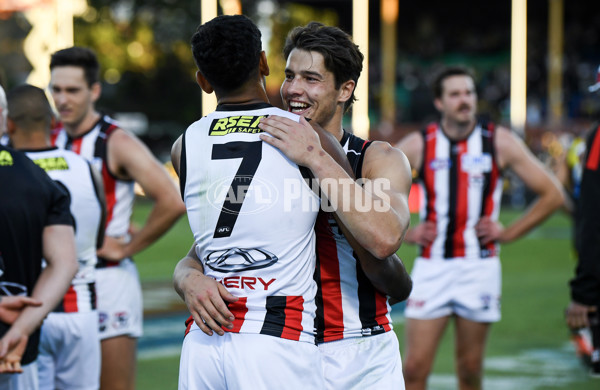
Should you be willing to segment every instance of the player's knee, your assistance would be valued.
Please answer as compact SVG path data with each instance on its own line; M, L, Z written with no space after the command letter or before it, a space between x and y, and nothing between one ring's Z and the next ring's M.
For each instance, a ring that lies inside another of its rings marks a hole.
M425 381L429 373L428 365L415 359L405 359L403 367L403 375L406 383L416 383Z
M481 366L478 362L467 363L463 362L463 363L459 365L457 372L459 380L462 386L461 388L465 388L464 385L467 388L477 389L481 388L482 378L482 371Z

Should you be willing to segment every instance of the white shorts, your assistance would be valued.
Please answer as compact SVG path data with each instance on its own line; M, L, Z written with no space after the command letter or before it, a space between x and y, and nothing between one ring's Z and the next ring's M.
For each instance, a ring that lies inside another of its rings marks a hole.
M23 372L19 374L0 374L0 390L39 390L37 363L35 361L27 365L22 366Z
M142 336L143 318L142 295L141 286L136 266L130 259L125 259L116 266L96 269L96 276L97 306L99 318L99 332L101 340L124 335L137 338Z
M424 259L419 257L415 261L411 275L413 282L413 288L407 303L405 314L406 318L423 319L433 319L455 314L461 317L477 322L496 322L500 320L501 280L501 265L498 257L476 260L468 260L456 259L452 260L434 259Z
M84 313L50 313L42 325L38 359L39 387L42 390L67 389L79 390L98 389L101 363L100 342L97 329L98 315L96 311Z
M301 390L321 390L325 387L322 373L321 360L318 348L314 344L284 339L268 335L252 334L226 333L222 336L208 336L196 327L189 332L184 339L181 355L179 375L179 390L223 390L227 389L240 390L272 389Z
M374 389L381 390L396 389L401 390L405 389L399 345L396 335L392 330L384 333L367 337L357 337L322 343L319 347L323 363L326 390L361 390Z

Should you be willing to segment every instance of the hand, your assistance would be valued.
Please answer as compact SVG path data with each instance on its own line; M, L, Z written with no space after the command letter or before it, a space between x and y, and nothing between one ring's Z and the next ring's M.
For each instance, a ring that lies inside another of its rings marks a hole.
M12 324L20 314L25 307L30 306L41 306L42 302L36 299L24 296L2 296L2 299L0 301L0 321L8 324Z
M28 339L27 335L17 335L15 331L11 334L10 330L0 341L0 373L22 373L21 360L26 348Z
M566 310L566 318L567 324L570 328L575 329L583 328L589 326L588 313L596 311L598 309L594 306L589 306L577 303L572 300Z
M259 127L271 136L264 134L260 134L260 138L265 142L279 149L284 155L297 164L303 166L310 168L316 157L326 154L322 147L318 136L312 126L307 122L305 118L301 117L299 122L283 117L273 115L260 120Z
M97 256L104 258L111 261L120 261L128 257L125 249L127 242L125 237L117 238L113 237L105 236L103 244L101 248L97 252Z
M437 229L436 224L432 221L426 221L409 230L406 234L405 240L408 242L417 244L423 246L428 246L436 239L437 235Z
M484 215L478 222L475 227L475 230L481 244L484 245L496 241L503 242L500 238L504 230L503 226L497 221L492 221L490 217Z
M196 323L203 332L210 336L213 336L213 331L222 336L224 332L221 326L229 329L233 327L234 316L229 310L225 302L235 302L239 299L228 292L226 288L212 278L201 273L200 271L195 270L190 272L183 280L180 287L184 294L184 300Z

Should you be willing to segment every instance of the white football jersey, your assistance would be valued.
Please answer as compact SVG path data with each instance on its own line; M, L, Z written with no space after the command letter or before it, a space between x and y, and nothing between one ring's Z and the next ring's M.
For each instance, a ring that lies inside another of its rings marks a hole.
M94 309L96 304L95 290L94 286L95 278L95 268L97 261L96 253L98 236L101 223L101 206L91 174L91 166L84 158L70 151L53 147L48 149L38 150L28 150L24 151L31 160L47 172L52 179L60 183L69 194L71 202L70 209L74 222L76 247L79 266L78 271L62 303L62 311L69 312L82 312Z
M240 300L228 306L235 316L234 329L229 331L243 333L258 333L314 343L314 329L316 284L313 279L315 264L315 243L314 224L320 205L319 198L306 183L299 167L275 148L260 140L258 124L261 117L276 115L288 117L297 121L300 117L266 104L219 106L216 111L194 123L188 128L183 137L180 175L182 194L188 213L189 222L195 239L197 256L202 260L205 273L220 282Z

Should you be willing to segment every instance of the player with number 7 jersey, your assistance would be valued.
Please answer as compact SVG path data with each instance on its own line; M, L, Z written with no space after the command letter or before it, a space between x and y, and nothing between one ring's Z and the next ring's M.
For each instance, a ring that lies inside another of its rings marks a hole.
M260 140L258 124L260 118L270 115L286 116L297 121L300 117L264 103L249 105L219 106L216 111L192 124L183 135L180 171L181 187L196 245L196 253L202 261L205 274L222 283L229 291L240 299L229 307L235 318L231 332L264 334L314 343L314 322L316 285L312 277L315 265L315 237L313 229L320 201L305 181L300 168L275 148Z

